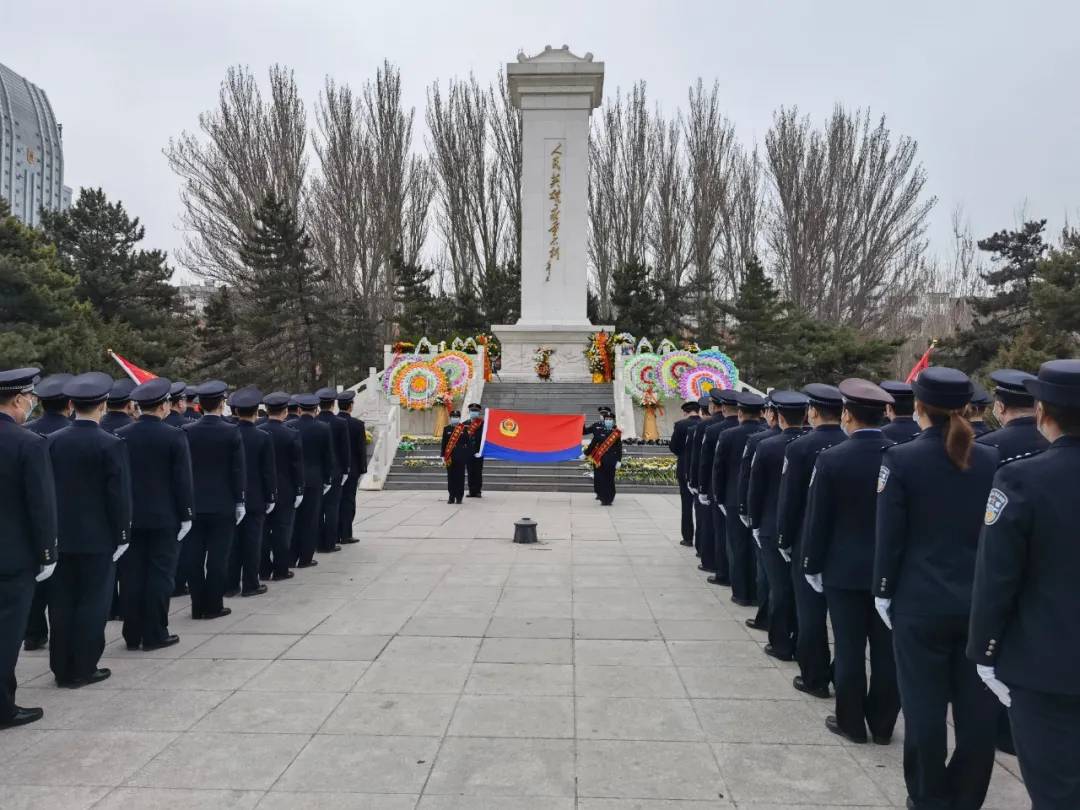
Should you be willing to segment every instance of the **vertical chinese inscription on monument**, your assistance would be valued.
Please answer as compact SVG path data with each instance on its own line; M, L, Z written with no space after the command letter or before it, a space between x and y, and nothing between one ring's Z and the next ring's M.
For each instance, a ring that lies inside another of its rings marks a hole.
M549 151L550 161L550 174L548 200L550 204L547 230L549 234L548 253L545 268L545 281L550 281L553 264L560 259L560 242L559 238L561 210L562 182L562 168L564 140L557 140Z

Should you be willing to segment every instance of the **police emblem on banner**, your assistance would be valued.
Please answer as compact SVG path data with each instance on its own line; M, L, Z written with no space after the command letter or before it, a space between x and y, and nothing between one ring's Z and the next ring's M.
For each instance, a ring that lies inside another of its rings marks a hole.
M877 492L880 493L884 491L891 471L887 466L882 465L879 470L877 486Z
M1005 507L1008 503L1008 497L1000 490L994 487L989 495L984 518L985 525L990 526L995 524L1003 512Z

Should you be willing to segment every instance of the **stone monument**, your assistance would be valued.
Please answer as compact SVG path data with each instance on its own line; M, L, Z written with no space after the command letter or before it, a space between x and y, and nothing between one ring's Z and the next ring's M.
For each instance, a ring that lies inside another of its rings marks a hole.
M521 313L518 323L491 327L502 348L501 380L536 381L533 356L538 347L553 348L551 380L566 382L588 381L590 377L583 353L590 333L613 327L592 325L587 316L587 189L589 169L589 120L591 111L601 103L605 64L593 61L592 53L577 57L565 45L556 50L549 46L533 58L519 52L516 63L507 64L507 82L513 105L521 110L523 127L521 195L522 221Z

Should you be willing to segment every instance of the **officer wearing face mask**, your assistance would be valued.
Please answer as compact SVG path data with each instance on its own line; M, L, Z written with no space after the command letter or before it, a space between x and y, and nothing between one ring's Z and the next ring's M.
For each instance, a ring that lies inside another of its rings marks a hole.
M1049 444L1036 427L1035 416L1035 401L1025 388L1026 382L1035 379L1034 375L1014 369L997 369L988 376L994 384L994 414L1002 428L985 433L977 438L978 443L997 448L1002 463L1037 454L1047 448Z
M468 407L468 418L467 428L469 435L470 444L473 454L467 463L468 497L482 498L483 459L479 452L483 437L484 420L481 406L477 403L471 403Z
M464 496L466 468L469 459L474 455L466 425L461 422L460 412L454 409L449 416L449 424L442 429L441 452L447 472L448 504L461 503Z
M616 472L621 467L622 453L621 431L616 427L614 417L608 413L603 420L603 427L594 435L595 446L587 457L594 470L594 482L601 505L608 506L612 504L616 494L615 481Z

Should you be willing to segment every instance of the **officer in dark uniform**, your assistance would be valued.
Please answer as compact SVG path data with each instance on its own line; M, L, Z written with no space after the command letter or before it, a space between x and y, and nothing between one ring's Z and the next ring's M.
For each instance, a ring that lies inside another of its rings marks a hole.
M305 468L304 497L296 512L291 547L294 566L300 568L315 566L319 562L313 559L319 537L323 496L329 491L335 475L334 440L330 426L314 418L320 401L314 394L300 394L295 397L301 415L292 423L300 435Z
M686 455L687 487L695 499L695 549L700 562L697 569L711 573L715 572L713 557L715 546L713 530L712 510L707 497L702 498L698 476L700 455L705 432L712 424L723 419L721 401L710 394L706 398L707 404L702 411L702 418L688 429Z
M610 409L605 406L601 406L597 409L600 415L600 419L588 425L583 428L583 435L590 435L590 441L582 455L586 458L591 454L598 444L597 435L603 431L604 420L609 417L614 419L614 415ZM594 474L593 479L593 485L594 495L596 499L600 498L597 481Z
M847 379L838 384L844 403L841 424L849 440L820 452L811 479L802 545L804 575L815 592L824 592L833 629L836 714L825 719L827 729L856 743L867 743L867 725L874 743L889 744L900 708L891 633L877 614L871 590L875 544L876 491L883 450L894 444L881 433L886 408L894 399L874 383L860 379ZM866 649L870 649L870 682L867 690Z
M58 502L58 541L59 557L54 586L50 589L49 616L52 634L50 645L50 667L60 687L77 688L109 678L111 671L98 666L105 644L104 631L112 600L116 563L128 549L132 515L132 501L129 463L124 441L99 426L114 380L102 372L91 372L74 377L64 385L64 394L73 402L76 414L73 424L51 435L48 440L56 491L64 494Z
M107 402L107 410L100 423L101 428L113 434L122 427L131 424L136 414L135 406L130 397L131 392L137 384L129 378L122 378L113 383Z
M995 385L994 415L1002 427L984 434L976 439L979 443L997 448L1002 463L1034 455L1046 449L1049 443L1036 427L1034 398L1026 391L1025 384L1035 378L1033 374L1013 369L999 369L990 373L990 379Z
M182 381L172 383L169 396L170 407L168 413L163 421L170 426L178 428L182 428L187 423L186 412L187 404L185 394L187 387L186 383Z
M730 585L725 539L726 534L725 517L721 511L719 499L712 493L712 463L721 433L738 425L738 409L734 391L713 388L709 396L720 405L720 416L711 420L709 425L699 427L701 442L697 457L697 476L695 480L699 502L708 507L711 536L706 542L702 555L702 568L714 574L706 580L713 584Z
M765 430L766 425L761 416L765 398L749 392L737 392L738 412L736 426L721 433L718 440L711 473L712 481L710 490L717 502L722 518L725 522L725 543L731 589L731 602L744 607L754 605L756 597L756 557L751 548L754 544L749 531L738 515L738 476L747 439L752 435Z
M621 430L617 428L613 414L609 414L604 417L603 427L594 434L595 447L588 456L593 467L593 472L598 497L602 506L611 506L616 496L616 485L615 481L617 470L622 467L623 448L621 438Z
M797 619L790 560L780 553L777 545L778 527L778 508L785 456L788 445L806 433L804 425L808 403L806 395L790 390L774 390L769 395L777 410L777 422L780 432L775 436L762 439L757 445L751 461L747 497L747 513L752 534L760 553L768 580L769 600L768 628L769 642L764 649L767 654L780 660L789 661L794 659L797 636Z
M292 425L300 419L300 406L295 396L291 396L287 404L287 415L284 421L287 424Z
M466 466L473 453L466 425L461 422L459 410L452 410L449 415L449 424L443 428L440 453L443 459L447 474L448 504L462 503L465 486Z
M256 415L263 398L263 393L252 385L233 392L228 404L235 415L244 450L246 475L245 500L246 514L237 526L235 538L230 554L225 595L249 597L266 593L268 586L260 583L259 572L263 555L262 549L265 520L276 509L277 477L273 439L255 426Z
M992 406L993 401L986 389L975 380L972 380L973 392L972 399L965 410L965 416L968 420L977 438L991 431L984 418L986 409Z
M696 401L688 401L681 406L685 417L674 423L668 446L670 451L676 456L676 475L681 501L681 545L690 547L694 545L694 532L693 505L696 500L687 487L686 466L687 435L690 427L700 421L700 404Z
M54 482L46 439L21 427L34 406L33 389L39 374L37 367L0 371L0 729L32 723L43 716L42 708L23 708L14 703L17 684L15 670L34 592L35 578L41 583L51 576L56 566L57 515Z
M37 398L43 412L42 417L26 422L24 426L40 436L47 436L71 424L70 414L71 404L67 397L63 395L63 387L74 375L64 373L46 376L34 386L33 393ZM33 599L27 624L24 648L28 651L43 649L48 642L48 632L47 611L49 587L49 581L45 580L35 584Z
M124 636L128 649L156 650L178 643L179 637L168 630L169 599L173 591L181 541L190 530L194 519L194 499L191 462L187 439L180 428L167 424L166 417L171 413L170 398L171 382L164 378L155 378L134 388L130 395L142 413L137 421L118 430L117 435L125 441L131 468L133 511L130 547L119 562L124 582L122 611Z
M189 422L197 422L201 417L200 409L198 399L197 386L188 386L184 394L186 405L184 412L185 419Z
M914 407L914 396L911 385L905 382L893 380L887 380L879 383L879 387L888 393L893 399L893 403L886 407L886 414L888 421L882 428L882 434L893 443L900 443L908 441L920 433L921 429L913 417Z
M367 471L367 450L366 427L363 421L353 416L352 411L356 391L344 391L338 394L338 417L346 423L350 450L350 470L343 489L339 517L339 544L351 544L359 541L353 536L353 526L355 518L358 481Z
M979 679L974 664L965 657L977 545L998 458L996 450L974 442L972 430L962 414L972 392L969 378L960 371L946 367L928 367L913 383L918 418L925 428L916 439L885 449L879 474L873 587L877 611L893 630L898 679L905 724L904 772L911 808L979 808L983 803L993 768L998 701ZM946 713L951 703L956 745L951 759L946 765Z
M468 497L482 497L483 459L480 455L480 449L483 437L483 430L484 424L482 407L477 403L471 403L468 407L468 417L467 428L473 455L467 463Z
M202 417L183 428L189 443L194 481L194 501L195 515L192 529L184 540L181 552L181 567L186 573L191 596L192 618L208 620L230 615L231 610L222 604L230 552L237 526L246 515L245 496L246 468L243 444L238 428L223 421L222 413L227 386L223 381L207 381L196 387Z
M748 495L752 460L758 444L765 439L780 434L777 422L776 408L770 397L765 396L763 412L766 428L747 437L739 465L737 492L738 505L737 510L738 517L748 532L748 536L752 537L748 512ZM768 631L769 601L769 585L765 567L764 556L756 542L751 542L751 550L755 559L756 577L755 592L758 609L754 617L748 618L745 623L749 628L764 631Z
M334 475L331 488L323 499L323 511L318 552L325 553L340 551L339 538L339 526L342 490L351 470L351 456L348 427L345 422L337 417L334 412L337 392L334 388L323 388L315 393L319 400L320 412L317 419L330 426L333 435L335 464Z
M295 574L288 568L295 562L291 550L291 543L296 512L304 497L305 477L303 449L299 432L286 426L284 422L289 395L283 392L273 392L265 397L263 401L267 409L267 422L259 428L272 439L275 460L277 505L266 518L260 574L262 578L277 581L292 578Z
M1037 401L1036 420L1051 445L1043 453L1000 466L989 495L977 557L967 653L984 682L1008 708L1024 784L1036 810L1069 810L1080 807L1080 628L1080 593L1075 580L1080 567L1080 543L1076 543L1080 506L1074 487L1080 473L1080 359L1044 362L1037 377L1024 384Z

